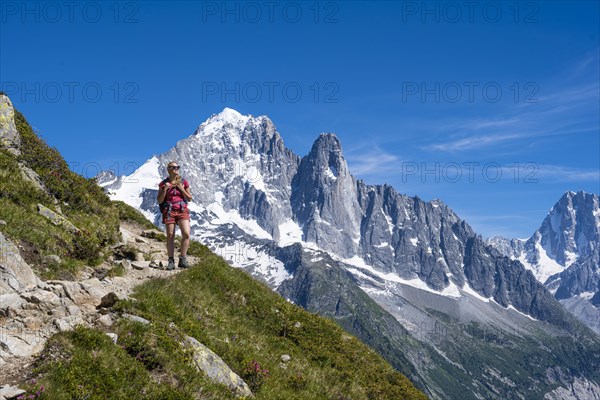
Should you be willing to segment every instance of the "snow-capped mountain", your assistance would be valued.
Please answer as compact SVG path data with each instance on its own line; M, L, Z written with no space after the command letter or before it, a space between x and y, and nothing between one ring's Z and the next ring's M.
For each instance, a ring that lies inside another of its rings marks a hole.
M600 309L591 302L594 295L600 291L600 211L598 195L582 192L566 192L551 209L538 230L528 240L497 238L491 238L488 243L497 248L501 253L518 260L535 274L537 279L545 285L565 307L598 333L600 333Z
M194 201L190 203L192 234L236 266L245 269L297 304L331 316L383 353L389 353L393 364L415 380L433 398L444 398L450 387L458 393L472 393L463 398L502 398L501 393L511 389L511 381L499 376L510 372L503 366L491 367L496 358L488 358L490 343L484 342L480 358L467 364L461 362L460 350L452 347L470 337L458 324L493 324L495 330L510 332L516 350L528 345L518 342L523 332L546 332L548 324L573 334L583 328L556 302L552 296L518 260L506 257L490 246L440 200L429 202L400 194L390 185L369 185L351 176L338 138L332 132L319 135L307 156L299 157L285 146L272 121L266 116L245 116L227 107L200 125L194 133L164 153L152 157L130 176L121 177L105 174L97 180L114 199L122 200L140 210L157 225L161 225L156 201L158 184L166 173L166 165L174 160L182 166L181 173L190 183ZM445 326L456 336L440 343L423 333L423 325ZM541 374L535 377L538 391L562 381ZM440 383L432 372L434 363L453 378ZM527 397L532 389L518 389L519 396ZM411 336L401 341L396 335Z
M527 240L519 239L507 239L499 237L492 238L487 242L495 247L502 253L512 258L519 259L527 268L531 270L541 283L545 283L549 277L563 271L579 259L585 258L593 254L600 246L600 212L598 195L581 192L567 192L561 198L551 209L538 230Z

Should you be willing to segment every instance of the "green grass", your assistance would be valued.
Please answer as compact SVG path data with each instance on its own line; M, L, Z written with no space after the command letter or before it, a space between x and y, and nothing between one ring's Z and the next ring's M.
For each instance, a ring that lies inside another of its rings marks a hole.
M169 384L157 382L139 358L133 357L124 346L115 345L109 337L100 331L80 327L74 331L55 335L50 339L37 362L36 373L44 377L28 387L28 393L32 394L44 386L44 398L60 400L65 399L95 399L99 400L110 399L157 399L193 399L192 393L175 388ZM136 336L143 336L145 332L136 332ZM222 394L227 395L223 389Z
M121 264L113 266L107 273L107 276L110 277L117 277L115 276L121 277L125 275L125 268Z
M196 254L203 259L199 265L169 280L154 280L141 286L136 293L137 302L122 304L123 308L164 326L172 322L188 334L196 338L219 354L240 376L253 359L270 372L270 376L262 385L258 393L264 399L370 398L385 399L420 398L417 392L409 381L393 369L375 352L349 335L330 320L313 315L281 298L266 286L254 280L242 271L230 267L222 259L199 247ZM280 358L284 353L290 355L292 360L286 369L279 368Z
M119 312L133 313L152 321L148 326L121 318L115 328L119 338L116 346L99 331L81 329L56 336L46 347L44 354L63 354L58 360L49 355L39 359L36 371L38 380L58 399L92 393L99 399L141 398L138 393L146 393L143 398L191 398L201 391L203 399L226 399L233 398L227 389L209 381L190 366L190 355L179 344L185 334L194 337L217 353L234 371L248 382L258 399L336 399L374 399L378 400L423 399L427 398L376 353L330 320L310 313L288 302L241 270L235 269L201 245L195 245L194 253L202 259L200 263L174 277L150 280L136 289L133 300L119 302L115 308ZM283 353L292 356L285 369L280 366ZM136 382L126 389L115 390L126 381Z
M132 207L121 201L113 201L113 203L117 209L119 216L120 220L134 222L140 225L144 229L157 229L144 215L137 210Z

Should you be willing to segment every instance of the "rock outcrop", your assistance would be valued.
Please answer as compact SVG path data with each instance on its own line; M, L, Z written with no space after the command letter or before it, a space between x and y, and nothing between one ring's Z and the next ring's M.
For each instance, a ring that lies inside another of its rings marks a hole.
M52 224L59 226L63 226L67 230L73 233L79 233L80 229L73 224L66 218L41 204L38 204L37 209L38 207L38 213L48 219Z
M4 94L0 94L0 146L5 147L10 152L16 155L20 155L20 138L14 120L14 108L9 98Z
M40 282L28 264L22 258L16 245L9 240L0 231L0 296L2 296L22 290L27 290L40 284ZM4 297L0 297L0 307L4 305Z

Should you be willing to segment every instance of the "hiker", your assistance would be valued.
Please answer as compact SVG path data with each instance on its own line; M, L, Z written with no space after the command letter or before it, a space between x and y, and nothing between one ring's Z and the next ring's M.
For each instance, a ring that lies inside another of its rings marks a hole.
M168 263L167 270L173 270L175 266L174 258L175 236L176 223L179 226L182 236L178 268L189 268L186 256L189 245L190 235L190 217L187 202L192 200L188 181L182 178L180 174L180 167L177 162L172 161L168 163L167 170L170 176L159 183L158 201L162 215L162 221L166 228L167 238Z

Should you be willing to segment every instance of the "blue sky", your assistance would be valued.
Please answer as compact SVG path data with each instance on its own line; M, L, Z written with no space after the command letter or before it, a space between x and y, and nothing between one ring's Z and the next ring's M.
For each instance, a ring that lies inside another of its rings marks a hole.
M87 176L108 168L127 174L153 155L164 152L210 116L228 106L246 114L270 116L288 147L303 157L321 131L338 134L353 175L369 183L393 185L400 193L444 201L484 236L530 237L551 207L568 190L600 193L600 13L598 1L351 2L186 1L178 2L79 1L73 2L4 1L0 3L0 87L46 141L61 152L74 171Z

